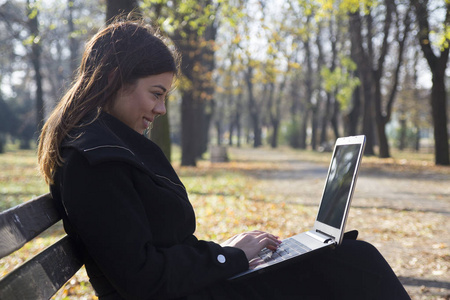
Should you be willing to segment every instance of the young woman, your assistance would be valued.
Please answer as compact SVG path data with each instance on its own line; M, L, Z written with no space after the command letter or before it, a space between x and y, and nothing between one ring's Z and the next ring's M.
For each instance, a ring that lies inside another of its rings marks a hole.
M199 240L193 235L196 224L194 212L183 185L160 149L142 134L158 115L165 114L165 99L178 72L178 56L151 27L138 22L125 21L111 24L102 30L87 43L78 75L72 86L51 114L42 131L38 151L40 168L60 209L66 231L79 247L84 256L85 266L92 285L100 300L123 299L297 299L301 296L327 297L357 297L383 299L388 295L396 299L408 299L407 294L382 256L369 244L358 241L347 241L336 250L304 263L239 283L227 281L229 277L247 269L260 250L265 247L275 251L280 242L279 238L266 232L254 231L237 235L222 244Z

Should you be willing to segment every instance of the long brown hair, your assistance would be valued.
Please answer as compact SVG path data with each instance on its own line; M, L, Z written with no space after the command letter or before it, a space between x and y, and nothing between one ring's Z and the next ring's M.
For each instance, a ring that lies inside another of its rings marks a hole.
M44 125L40 137L38 149L38 156L39 168L47 183L52 184L55 170L63 161L60 151L60 144L75 126L83 126L80 122L89 114L93 115L92 121L96 119L102 110L106 109L110 106L120 88L125 85L132 85L140 78L170 72L178 75L179 56L175 50L171 50L165 43L165 39L160 36L157 30L141 21L116 21L100 31L86 44L80 67L76 78L71 87L55 108Z

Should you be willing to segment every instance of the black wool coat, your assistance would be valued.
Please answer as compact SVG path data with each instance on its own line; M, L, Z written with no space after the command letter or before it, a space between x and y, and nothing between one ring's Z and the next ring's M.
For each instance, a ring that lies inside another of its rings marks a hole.
M216 243L198 240L194 235L196 224L195 215L183 185L170 164L158 146L107 113L102 113L96 121L72 132L61 146L64 162L56 171L55 183L49 188L61 211L66 232L74 239L84 254L86 267L90 280L100 299L166 299L181 298L188 295L214 295L214 286L234 274L248 269L248 264L244 251L231 247L222 247Z

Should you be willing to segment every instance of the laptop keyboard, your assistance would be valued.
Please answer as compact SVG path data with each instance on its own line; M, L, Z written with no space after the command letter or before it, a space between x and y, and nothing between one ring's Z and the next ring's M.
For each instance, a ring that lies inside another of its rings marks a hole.
M259 256L266 264L271 264L275 263L279 261L285 260L291 257L297 256L304 253L308 252L312 250L305 245L298 241L292 238L283 241L275 252L273 252L266 248L262 249L260 253L259 252Z

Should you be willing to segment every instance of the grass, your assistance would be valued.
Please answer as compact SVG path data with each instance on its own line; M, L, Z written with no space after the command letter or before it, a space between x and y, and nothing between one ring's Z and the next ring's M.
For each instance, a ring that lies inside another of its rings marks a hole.
M174 160L173 164L188 191L197 216L197 236L201 239L222 241L236 233L261 228L283 237L292 235L298 231L299 219L304 220L304 226L309 227L316 211L316 207L309 207L294 203L276 203L256 187L260 183L258 177L248 176L249 172L261 173L277 169L277 164L270 160L270 155L287 152L300 160L317 162L327 165L332 153L321 153L304 150L300 151L282 147L276 151L267 150L268 155L264 160L248 162L242 155L238 158L231 155L229 163L210 164L207 159L199 161L197 167L179 167L180 148L173 148ZM38 172L36 155L34 150L10 150L0 156L0 210L4 210L47 192L48 188ZM450 168L434 166L432 154L393 151L393 157L388 159L380 159L376 157L364 157L364 165L373 168L387 169L401 172L411 170L422 172L434 171L440 173L450 174ZM64 234L61 224L57 225L12 255L0 260L0 278L25 260L56 241ZM53 299L96 299L83 268L59 293ZM296 220L291 219L288 215L296 215ZM425 232L430 228L420 228ZM250 156L252 149L247 149ZM366 224L362 222L359 226Z
M28 200L35 196L48 192L48 188L39 173L37 166L37 160L35 150L22 150L20 151L9 151L0 155L0 210L2 211Z

